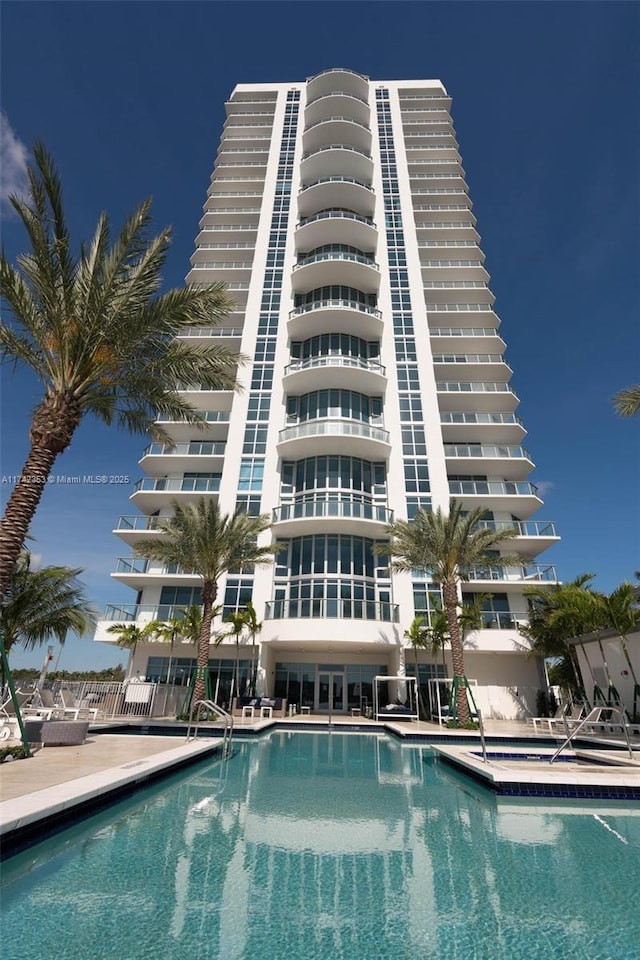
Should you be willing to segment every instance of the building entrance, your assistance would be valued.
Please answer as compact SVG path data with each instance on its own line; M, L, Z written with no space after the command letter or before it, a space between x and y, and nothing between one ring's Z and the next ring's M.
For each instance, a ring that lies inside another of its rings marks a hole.
M320 671L318 674L317 697L316 712L323 713L329 712L342 713L346 712L345 693L345 676L344 672L324 672Z

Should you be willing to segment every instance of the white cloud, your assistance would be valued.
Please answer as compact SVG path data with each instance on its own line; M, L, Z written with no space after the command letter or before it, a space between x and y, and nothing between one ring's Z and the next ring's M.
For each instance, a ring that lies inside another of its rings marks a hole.
M28 150L24 143L16 136L5 113L0 114L0 207L3 213L7 213L12 209L7 201L10 194L20 194L25 191L27 180L26 171L28 156Z

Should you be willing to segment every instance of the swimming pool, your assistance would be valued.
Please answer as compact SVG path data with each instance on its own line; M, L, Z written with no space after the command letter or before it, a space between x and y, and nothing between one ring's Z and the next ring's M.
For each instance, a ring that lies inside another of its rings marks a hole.
M209 760L101 813L9 860L3 870L3 960L297 960L640 960L640 918L633 902L640 887L640 810L601 800L589 807L578 802L503 800L434 760L428 747L404 745L387 737L276 731L261 739L235 743L231 761Z

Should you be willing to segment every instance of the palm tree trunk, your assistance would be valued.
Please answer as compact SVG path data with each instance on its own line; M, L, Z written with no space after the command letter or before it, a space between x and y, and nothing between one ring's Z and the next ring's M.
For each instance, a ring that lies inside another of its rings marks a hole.
M8 500L0 526L0 598L4 594L10 583L14 568L23 546L32 520L49 479L52 467L58 455L67 448L82 418L82 412L75 398L71 396L48 394L35 410L30 430L31 447L20 476Z
M443 582L442 587L443 602L447 620L450 639L454 680L458 677L465 677L463 649L457 614L457 605L458 599L456 583ZM460 684L457 691L457 703L458 721L463 726L469 723L470 719L466 686Z
M203 606L201 631L199 640L196 677L194 688L193 703L205 699L206 689L206 677L209 665L209 651L211 631L213 606L217 597L217 584L213 581L204 580L202 590L202 602Z

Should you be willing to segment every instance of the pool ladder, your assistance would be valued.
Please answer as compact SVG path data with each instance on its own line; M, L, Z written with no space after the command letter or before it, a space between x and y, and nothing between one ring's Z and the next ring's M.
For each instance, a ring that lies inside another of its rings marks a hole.
M186 738L188 742L191 738L191 730L193 726L193 740L197 739L198 732L200 721L200 707L207 709L225 722L222 747L222 756L225 760L230 756L231 750L233 731L233 717L212 701L207 699L197 701L192 705L189 717L189 722ZM193 715L198 707L195 720Z
M566 721L564 717L566 739L556 751L549 762L553 763L564 749L572 742L582 728L591 721L593 717L600 716L603 710L617 715L620 719L620 725L625 735L626 742L630 758L633 762L634 757L625 716L621 710L615 707L594 707L573 731L569 733ZM611 724L611 726L618 726L618 724Z

